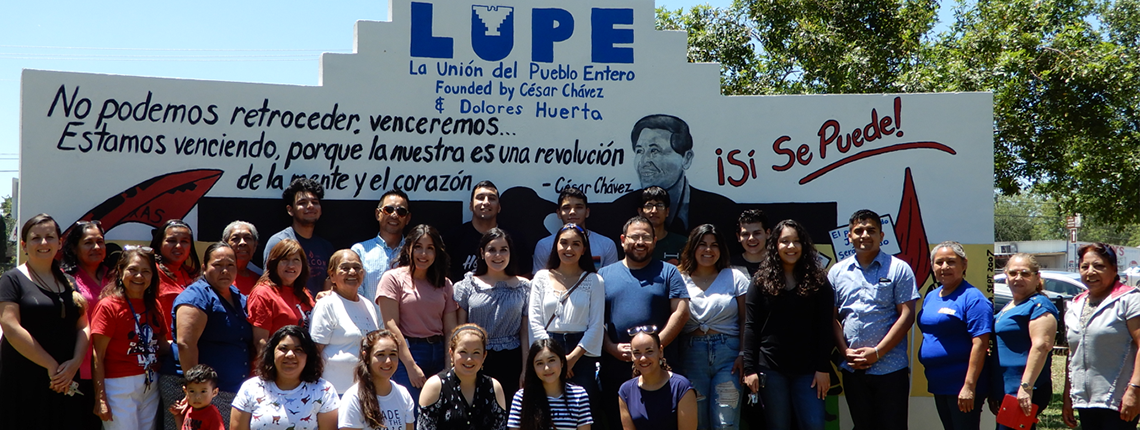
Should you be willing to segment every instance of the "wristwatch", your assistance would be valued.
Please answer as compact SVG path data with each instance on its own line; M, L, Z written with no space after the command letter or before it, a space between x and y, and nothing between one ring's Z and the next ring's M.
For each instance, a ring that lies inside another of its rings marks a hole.
M1033 390L1033 386L1030 384L1025 382L1021 382L1020 384L1020 388L1025 390L1025 391L1029 392Z

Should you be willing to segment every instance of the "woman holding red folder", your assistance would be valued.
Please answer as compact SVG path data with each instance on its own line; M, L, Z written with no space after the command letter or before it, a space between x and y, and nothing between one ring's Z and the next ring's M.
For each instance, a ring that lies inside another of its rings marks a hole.
M1058 310L1042 292L1044 285L1039 273L1040 267L1035 258L1029 254L1019 253L1011 257L1005 269L1013 300L998 313L994 325L997 348L996 384L1002 388L989 399L991 411L998 415L999 405L1006 394L1014 396L1023 414L1031 415L1034 404L1038 413L1046 407L1052 395L1051 371L1044 369L1051 369L1051 353L1057 328ZM998 423L998 430L1009 428Z

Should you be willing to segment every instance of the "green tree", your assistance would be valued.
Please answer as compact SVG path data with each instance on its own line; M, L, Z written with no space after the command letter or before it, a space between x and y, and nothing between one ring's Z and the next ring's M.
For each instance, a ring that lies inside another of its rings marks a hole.
M995 195L994 220L994 241L1058 240L1067 238L1067 233L1064 227L1064 217L1059 214L1057 202L1043 196L1031 193L1020 195L1008 196L999 194Z
M950 32L933 33L938 2L932 0L739 0L725 10L699 6L683 12L658 9L658 28L689 30L689 61L720 61L724 94L763 94L991 91L994 98L995 188L1007 196L1031 191L1056 201L1059 213L1082 213L1109 226L1140 222L1140 25L1140 0L959 0Z
M941 91L992 91L994 95L995 139L995 187L1008 196L1029 187L1058 201L1062 213L1083 213L1109 224L1136 223L1140 214L1140 138L1137 109L1140 104L1137 59L1137 0L994 0L958 4L956 24L930 48L928 75Z

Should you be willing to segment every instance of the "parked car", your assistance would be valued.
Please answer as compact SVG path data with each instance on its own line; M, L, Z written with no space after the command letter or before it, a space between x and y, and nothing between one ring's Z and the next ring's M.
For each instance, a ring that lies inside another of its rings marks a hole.
M1067 303L1071 301L1073 297L1087 289L1081 281L1079 273L1061 271L1041 270L1040 274L1045 284L1044 294L1056 303L1058 298ZM1012 295L1006 283L1006 274L999 273L994 276L994 294L993 298L995 315L1012 300Z

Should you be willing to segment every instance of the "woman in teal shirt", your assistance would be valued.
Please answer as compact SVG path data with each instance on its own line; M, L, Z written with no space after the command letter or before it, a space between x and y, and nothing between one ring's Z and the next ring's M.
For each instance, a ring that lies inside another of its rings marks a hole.
M996 386L1000 380L1001 387L990 399L990 409L996 415L1005 394L1015 395L1023 412L1028 416L1032 405L1038 405L1038 415L1047 406L1052 394L1051 371L1044 369L1051 369L1051 353L1057 328L1058 310L1042 292L1044 286L1039 273L1040 267L1035 258L1029 254L1019 253L1011 257L1005 268L1007 282L1014 299L999 312L994 324L997 348ZM998 430L1008 428L999 424Z

